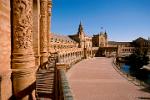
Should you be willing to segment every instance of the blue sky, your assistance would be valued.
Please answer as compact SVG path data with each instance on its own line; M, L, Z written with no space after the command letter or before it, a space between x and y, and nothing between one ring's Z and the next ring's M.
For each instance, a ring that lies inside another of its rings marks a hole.
M150 37L150 0L52 0L53 4L52 9L52 20L51 31L58 34L68 35L77 33L78 26L80 22L81 21L83 25L85 33L90 36L91 36L100 32L105 30L107 31L109 40L120 41L131 41L136 38L139 37L147 38ZM103 27L103 29L100 28Z

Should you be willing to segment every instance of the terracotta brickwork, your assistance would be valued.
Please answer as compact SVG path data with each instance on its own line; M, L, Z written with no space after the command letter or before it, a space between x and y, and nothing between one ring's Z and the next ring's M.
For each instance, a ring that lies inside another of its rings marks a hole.
M1 66L0 71L11 69L10 68L10 63L11 47L11 37L10 30L11 32L10 27L10 5L9 0L0 0L1 4L0 2L0 68ZM1 67L4 66L6 67Z
M100 32L99 34L95 35L93 35L92 39L93 47L107 47L108 42L107 38L107 34L106 31L104 32Z
M1 93L0 100L7 100L11 95L11 85L10 76L11 72L10 70L11 58L10 60L11 56L11 35L10 31L11 33L10 18L10 0L0 0L0 74L1 82L0 86L1 91L0 91Z

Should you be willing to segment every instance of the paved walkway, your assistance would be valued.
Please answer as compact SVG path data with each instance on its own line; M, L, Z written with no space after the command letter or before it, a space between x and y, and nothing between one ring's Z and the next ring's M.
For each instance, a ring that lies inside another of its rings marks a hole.
M123 77L119 74L117 72L113 67L112 64L112 59L110 58L93 58L91 59L83 60L75 65L67 72L67 76L74 96L74 100L150 100L150 93L146 92L145 93L145 89L139 87L130 82Z

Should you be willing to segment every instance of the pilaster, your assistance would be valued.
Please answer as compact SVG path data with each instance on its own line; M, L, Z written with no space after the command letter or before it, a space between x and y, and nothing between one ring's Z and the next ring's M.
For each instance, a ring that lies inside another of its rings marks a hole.
M47 8L48 13L47 11L48 15L47 18L48 16L47 21L47 26L48 24L47 31L47 35L48 49L48 53L49 51L50 41L51 27L51 12L52 14L51 10L52 6L52 1L50 0L48 0L48 10Z
M41 14L40 23L40 50L41 56L40 63L41 65L45 63L46 61L47 63L48 57L48 47L47 49L48 45L48 41L47 43L48 39L47 35L48 29L47 31L48 27L47 21L48 17L47 18L48 14L47 11L48 7L47 8L48 4L48 1L46 0L40 0L40 16Z

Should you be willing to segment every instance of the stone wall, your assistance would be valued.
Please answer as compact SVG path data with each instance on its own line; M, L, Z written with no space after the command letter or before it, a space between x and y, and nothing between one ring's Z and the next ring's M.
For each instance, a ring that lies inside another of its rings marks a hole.
M0 76L1 80L0 84L1 88L0 94L1 94L0 100L7 100L11 95L11 83L10 78L11 70L10 72L11 52L11 34L10 17L10 0L0 0Z

